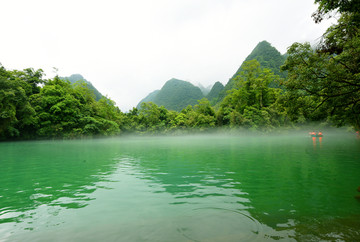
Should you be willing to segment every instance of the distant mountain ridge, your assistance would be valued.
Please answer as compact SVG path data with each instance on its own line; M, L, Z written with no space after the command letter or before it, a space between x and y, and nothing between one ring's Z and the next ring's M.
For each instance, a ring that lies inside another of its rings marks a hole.
M67 77L58 77L63 80L67 80L71 82L70 83L74 84L78 81L84 81L87 85L87 86L94 94L97 101L101 99L103 96L92 84L92 83L86 80L82 75L78 74L72 74L71 76Z
M200 89L205 97L206 96L207 96L211 90L213 86L214 85L210 85L206 87L205 87L200 83L197 84L197 85Z
M191 83L173 78L165 83L161 90L157 90L151 93L139 102L136 108L140 108L141 103L146 102L153 102L158 105L171 110L180 111L189 105L193 105L197 104L197 101L205 97L210 101L211 105L215 105L221 102L227 94L227 91L232 89L235 83L234 78L242 72L243 62L238 69L225 86L219 82L217 82L210 88L206 88L199 84L199 87L195 86ZM244 62L256 59L260 64L260 68L269 68L277 75L283 78L286 78L286 73L280 71L280 67L284 64L287 55L283 55L267 41L260 41L247 57ZM269 86L278 87L277 84L270 83Z

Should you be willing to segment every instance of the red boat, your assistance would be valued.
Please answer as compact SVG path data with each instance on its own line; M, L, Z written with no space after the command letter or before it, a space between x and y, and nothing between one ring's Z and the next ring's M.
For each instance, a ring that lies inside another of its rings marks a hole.
M313 137L323 137L323 136L322 132L314 133L316 132L310 132L310 136Z

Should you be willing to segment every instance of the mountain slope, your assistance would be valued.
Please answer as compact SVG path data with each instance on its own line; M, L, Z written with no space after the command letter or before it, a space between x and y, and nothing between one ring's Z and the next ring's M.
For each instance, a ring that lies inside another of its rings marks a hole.
M206 97L211 103L216 103L218 97L221 92L222 90L223 92L224 86L222 83L218 82L216 82L213 86L210 91Z
M60 79L65 80L71 81L69 82L73 84L76 83L76 82L81 80L84 81L87 85L87 87L95 94L95 98L97 101L101 99L103 96L92 84L92 83L86 80L82 75L78 74L74 74L68 77L60 77Z
M280 66L284 64L286 57L283 55L274 47L268 42L267 41L263 41L259 43L258 43L256 47L253 50L247 57L244 62L256 59L260 64L261 68L267 68L271 69L274 73L276 75L278 75L285 78L286 74L285 73L280 71ZM237 75L241 72L242 66L240 66L236 73L235 73L233 77Z
M201 100L204 96L200 88L195 86L189 82L184 81L173 78L165 83L165 85L158 92L154 91L141 101L138 105L139 108L144 99L149 100L153 102L159 106L163 106L170 110L180 111L189 105L193 105L197 104L197 100Z
M247 57L244 62L256 59L260 64L260 68L268 68L272 70L274 74L278 75L283 78L286 78L286 73L280 71L280 67L285 63L286 55L281 55L281 53L267 41L263 41L259 43ZM219 96L218 101L220 101L226 96L226 92L234 87L234 78L241 73L243 66L242 64L225 86L224 90L220 92ZM270 86L277 87L279 85L271 83Z

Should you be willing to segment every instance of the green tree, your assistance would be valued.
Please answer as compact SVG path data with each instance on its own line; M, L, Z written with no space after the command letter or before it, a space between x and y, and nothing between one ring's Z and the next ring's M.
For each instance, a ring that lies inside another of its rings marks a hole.
M100 135L114 135L120 133L120 126L123 121L122 114L119 109L115 106L113 101L104 97L97 102L94 98L94 94L83 83L79 83L74 86L68 81L56 77L52 80L48 80L39 93L31 96L31 102L37 113L38 123L37 134L42 137L68 137Z
M139 109L138 109L134 107L131 111L130 109L129 112L124 114L124 121L122 127L124 131L130 133L142 130L141 124L141 119L139 116Z
M198 100L198 104L194 106L194 110L196 114L196 120L195 127L198 127L203 130L207 128L214 127L216 123L216 117L214 109L212 108L208 99L206 98L202 98L204 99Z
M20 136L29 136L33 129L33 126L36 122L35 111L30 104L29 99L29 95L36 91L34 86L36 81L32 82L33 80L28 76L33 73L29 68L28 72L7 71L4 67L0 65L0 139L12 138ZM39 74L37 81L41 78ZM40 70L35 73L41 73ZM29 75L26 75L29 71Z
M41 69L36 70L36 71L32 68L27 68L22 71L18 71L18 70L11 71L11 79L14 80L20 80L27 83L32 88L25 90L27 91L27 95L30 96L31 94L35 94L40 92L40 84L43 84L45 81L42 79L43 75L43 70Z
M279 77L273 74L271 70L261 68L259 63L256 59L250 61L244 62L241 73L233 79L237 82L235 82L235 89L230 90L220 105L217 121L218 125L230 125L230 127L235 127L242 126L254 129L268 129L280 125L279 117L287 114L279 110L282 106L278 101L282 91L280 88L273 88L269 87L269 84L279 81Z
M141 118L141 124L143 125L145 129L144 131L148 131L149 132L154 133L165 130L169 124L168 115L167 117L168 112L169 111L162 106L160 107L155 104L155 103L150 102L146 102L141 104L140 114L139 115Z
M170 120L171 128L172 130L177 129L186 129L187 127L187 118L185 114L181 112L180 113L176 113L175 117L174 117L171 119Z
M328 17L332 17L331 13L337 12L351 14L352 16L352 20L358 22L360 21L359 15L360 11L360 1L358 0L314 0L316 1L314 2L319 4L318 8L316 12L314 12L312 16L315 22L317 23L321 22L324 18Z
M327 117L339 126L347 124L351 125L356 129L360 129L360 41L359 28L351 23L350 15L343 13L337 25L330 27L326 32L324 36L324 41L316 48L312 48L309 43L294 43L288 50L288 57L282 69L289 71L288 80L284 82L288 91L289 113L292 113L292 117L296 119L296 113L310 119L317 120L325 119Z
M103 135L113 135L118 134L120 133L120 129L123 125L124 119L123 115L119 109L119 108L115 106L115 102L109 98L104 96L98 101L94 103L96 103L95 108L95 112L94 116L99 123L100 121L100 134Z
M78 120L81 118L80 111L81 102L73 94L73 90L70 83L63 81L56 77L53 80L49 80L41 90L39 93L32 96L31 101L38 114L39 121L38 134L45 137L61 137L72 132L76 132Z

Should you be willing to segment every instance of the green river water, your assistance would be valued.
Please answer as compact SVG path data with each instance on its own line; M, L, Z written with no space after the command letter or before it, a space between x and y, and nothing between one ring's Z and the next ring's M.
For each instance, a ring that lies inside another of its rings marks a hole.
M0 143L0 241L270 241L274 240L287 241L360 241L360 200L354 198L360 194L357 189L360 185L360 141L352 134L329 134L315 140L303 134L268 136L223 136L215 135L168 137L128 137L90 140L11 142Z

